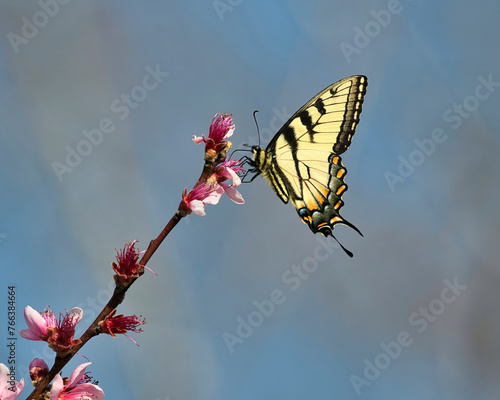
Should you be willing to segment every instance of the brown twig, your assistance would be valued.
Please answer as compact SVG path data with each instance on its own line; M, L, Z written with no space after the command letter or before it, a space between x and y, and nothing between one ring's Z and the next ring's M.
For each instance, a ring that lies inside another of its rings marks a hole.
M56 356L54 364L48 374L33 391L28 397L27 400L41 399L41 395L49 384L62 369L92 337L98 335L97 327L100 322L123 302L126 292L137 278L130 282L129 286L117 286L112 296L104 308L79 339L80 343L72 347L72 352L64 357ZM139 263L145 266L149 260L169 233L175 227L182 217L177 211L157 238L151 241L149 247ZM138 272L141 276L144 272L143 268Z
M71 348L71 353L63 356L56 355L54 364L48 374L38 385L28 397L27 400L42 400L42 394L53 379L83 346L93 337L99 334L97 330L98 324L106 318L117 306L123 302L126 292L137 278L135 278L126 286L120 285L116 286L113 295L100 313L79 339L81 342ZM151 241L139 264L145 266L166 237L185 215L179 208L158 236L157 238ZM224 160L231 144L227 141L227 146L217 153L215 157L210 157L206 152L204 168L196 184L205 183L209 179L217 165ZM140 268L137 272L140 277L144 272L144 268Z

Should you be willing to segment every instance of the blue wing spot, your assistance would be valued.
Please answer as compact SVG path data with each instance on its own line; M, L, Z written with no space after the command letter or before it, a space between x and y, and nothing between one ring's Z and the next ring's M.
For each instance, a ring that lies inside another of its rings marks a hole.
M298 210L298 213L300 217L307 217L311 215L310 212L307 208L300 208L302 209Z

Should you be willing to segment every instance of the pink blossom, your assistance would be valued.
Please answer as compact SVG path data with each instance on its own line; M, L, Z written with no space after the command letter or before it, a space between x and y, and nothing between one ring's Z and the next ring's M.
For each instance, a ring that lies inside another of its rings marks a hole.
M110 335L116 338L116 334L122 334L126 336L131 340L137 345L137 344L131 337L126 334L127 331L130 331L138 333L143 331L139 326L146 323L144 318L141 319L135 315L131 316L125 316L122 314L116 315L116 310L115 308L103 321L99 322L99 326L102 332Z
M29 372L32 383L35 387L47 376L49 372L49 368L45 361L38 358L32 360L29 366Z
M234 187L241 185L241 178L237 175L245 170L240 166L241 160L226 160L219 165L208 179L206 184L197 184L186 196L186 190L184 190L183 197L179 209L187 214L193 213L203 216L205 215L205 204L210 204L214 205L218 203L222 195L226 193L232 201L239 204L243 204L244 200L240 193ZM224 182L229 179L233 181L232 186Z
M48 336L47 331L48 328L55 328L57 325L57 321L53 313L48 306L45 311L40 314L30 306L26 306L24 312L25 319L29 329L26 329L19 331L20 336L26 339L36 341L46 341Z
M60 374L56 375L53 381L51 390L50 391L50 400L99 400L105 397L104 393L100 387L97 384L91 383L91 379L85 372L86 367L92 363L88 362L80 365L75 369L70 378L62 378Z
M202 216L206 215L204 209L205 204L217 204L224 191L216 184L197 184L187 195L185 188L183 195L183 199L180 204L179 209L187 214L194 213Z
M226 139L232 136L235 130L235 126L231 115L218 113L214 117L211 124L209 132L209 136L208 140L203 134L201 137L193 136L193 143L198 144L205 143L205 152L209 154L210 157L214 157L222 150L228 147Z
M113 269L116 273L116 278L121 282L127 282L131 280L139 277L138 270L141 267L145 268L152 272L154 275L158 275L153 271L144 265L138 263L139 259L139 255L146 251L139 252L135 247L136 239L132 242L127 242L122 250L117 252L116 261L117 259L118 264L114 262L112 264Z
M234 187L241 185L241 180L237 173L243 173L245 172L241 165L241 160L226 160L219 165L212 176L209 180L215 182L220 186L229 197L233 201L238 204L244 204L245 202L241 195ZM223 182L229 179L234 183L231 186Z
M25 319L29 329L18 331L22 337L29 340L40 341L47 341L50 348L57 352L69 350L73 346L79 343L79 340L73 340L75 332L75 327L81 319L83 315L83 310L78 307L73 308L69 313L66 309L66 315L60 314L56 320L53 312L47 306L43 313L39 313L31 307L27 306L24 311Z
M24 379L22 378L19 382L15 381L11 375L8 367L0 362L0 400L14 400L20 395L24 388Z
M231 115L225 114L217 113L214 117L211 124L209 132L209 138L213 140L217 144L230 137L234 134L235 126Z
M239 204L243 204L244 200L239 192L234 188L242 183L238 173L244 172L240 160L228 160L221 162L231 145L226 139L232 136L235 126L231 115L217 113L213 119L210 128L209 138L193 136L193 140L196 144L205 143L205 161L211 163L213 169L209 172L211 174L206 181L198 182L192 190L186 194L186 188L183 193L183 198L179 206L179 212L184 216L193 213L205 216L205 204L217 204L224 193L228 195L231 200ZM232 186L225 182L228 180L232 180Z

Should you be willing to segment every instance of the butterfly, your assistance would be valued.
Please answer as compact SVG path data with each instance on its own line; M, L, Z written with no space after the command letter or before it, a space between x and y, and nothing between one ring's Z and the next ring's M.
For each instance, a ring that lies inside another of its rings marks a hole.
M319 232L326 236L333 236L332 231L336 224L344 224L361 233L357 228L340 215L340 210L344 204L342 196L348 188L344 180L347 170L343 165L340 155L348 149L359 121L367 85L367 76L357 75L345 78L327 87L311 99L290 118L277 133L265 149L258 146L252 146L253 157L246 160L252 168L249 172L256 173L251 180L260 175L265 178L281 200L285 203L291 202L302 220L315 233ZM351 258L352 253L339 244Z

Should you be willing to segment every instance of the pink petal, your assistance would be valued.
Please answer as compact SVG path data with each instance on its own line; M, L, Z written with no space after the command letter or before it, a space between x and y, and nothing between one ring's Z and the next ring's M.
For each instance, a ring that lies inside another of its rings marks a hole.
M224 189L229 198L234 202L238 204L244 204L245 202L241 194L233 187L224 183L221 183L221 185Z
M205 204L209 204L216 205L219 201L221 197L224 193L224 189L220 186L216 186L218 187L212 191L203 201Z
M204 138L202 137L198 137L194 135L193 134L193 139L192 139L195 144L199 144L204 142Z
M77 383L81 381L85 373L85 370L87 366L91 364L91 362L87 362L89 363L83 363L76 367L68 381L67 387L71 387L76 385Z
M40 313L35 310L29 305L25 307L24 314L26 322L29 328L33 330L39 329L42 334L46 334L47 323Z
M64 384L60 374L57 374L54 378L52 384L52 386L50 392L50 400L57 400L58 397L64 388Z
M228 131L224 137L224 140L232 136L234 132L235 128L235 125L231 125L230 129Z
M3 390L6 385L7 385L8 379L7 375L11 372L10 371L8 367L2 363L0 363L0 394L3 394ZM0 395L0 399L2 398Z
M240 178L233 169L226 167L222 173L220 174L223 176L233 181L233 186L238 186L241 184L241 180Z
M40 367L42 369L48 369L48 365L46 363L43 359L35 358L34 358L29 365L29 370L30 370L36 367Z
M82 309L78 307L74 307L70 312L70 317L72 318L73 322L74 325L78 324L82 318L83 316L83 311Z
M19 335L25 339L35 341L41 341L44 340L40 338L38 334L34 332L29 329L19 330Z
M47 323L45 319L35 310L30 306L26 306L24 312L25 319L29 329L19 331L20 335L24 338L30 340L36 340L40 341L40 335L46 335Z
M23 377L20 381L15 383L15 391L12 391L7 388L4 389L4 393L0 391L0 395L2 400L13 400L17 398L21 393L24 388L24 381ZM10 383L9 386L10 388Z
M79 385L73 389L66 393L70 396L66 396L67 399L84 400L92 400L101 399L105 397L103 390L99 386L92 384L88 383L84 383Z
M188 204L191 211L198 215L203 216L207 215L206 214L204 211L204 204L202 201L198 200L193 200L188 203Z

